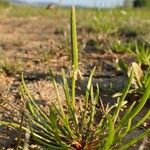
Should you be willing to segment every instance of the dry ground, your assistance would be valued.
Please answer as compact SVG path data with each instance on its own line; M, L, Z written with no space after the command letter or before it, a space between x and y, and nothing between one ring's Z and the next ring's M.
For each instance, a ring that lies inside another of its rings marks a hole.
M20 76L22 71L24 72L25 80L29 89L32 94L34 98L44 109L53 101L55 101L55 95L53 86L50 81L49 70L52 69L59 77L62 68L64 68L69 75L71 58L70 55L70 38L69 23L69 19L63 18L53 15L53 17L43 16L17 17L0 16L0 46L2 50L1 60L2 68L0 76L0 81L1 85L0 90L0 102L2 105L0 109L0 119L5 120L20 120L20 111L23 105L23 101L20 96L19 92ZM96 51L94 47L88 47L87 42L91 39L95 39L94 34L86 32L83 28L78 29L78 38L80 50L80 67L82 72L87 76L93 67L97 65L97 69L95 77L99 81L98 77L103 78L115 78L115 81L117 81L119 76L123 77L123 73L116 70L113 64L117 58L121 58L130 63L134 60L133 56L126 54L115 54L110 51L106 52L102 51ZM5 128L0 128L0 147L3 149L13 148L16 143L16 137L17 133L13 130ZM117 91L122 89L124 85L124 80L121 79L120 86L115 89ZM103 99L108 101L112 99L109 95L108 97ZM62 92L61 86L59 91ZM148 145L147 150L150 148ZM83 94L81 90L80 94ZM102 85L101 89L104 87Z

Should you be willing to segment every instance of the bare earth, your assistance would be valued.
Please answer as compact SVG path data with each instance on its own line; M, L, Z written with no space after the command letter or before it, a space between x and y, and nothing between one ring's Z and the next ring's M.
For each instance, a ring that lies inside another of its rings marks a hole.
M53 86L50 80L49 70L52 69L56 73L58 82L61 81L60 77L61 69L64 68L68 75L71 67L70 46L70 41L69 20L56 17L49 18L51 17L37 16L39 17L10 17L0 18L0 45L1 49L3 55L0 56L0 63L8 67L9 65L10 69L5 68L5 72L0 73L0 102L2 105L0 109L0 120L20 120L20 111L24 103L20 96L19 91L20 77L22 70L24 73L24 77L30 92L36 101L36 102L40 104L43 109L47 109L47 106L51 104L51 102L55 102L55 95ZM94 47L90 47L90 50L86 51L86 45L87 41L91 39L96 39L92 33L86 33L86 30L79 29L78 37L80 52L79 51L80 59L80 68L84 75L88 76L91 69L95 66L97 66L95 77L95 82L100 82L102 90L104 88L102 83L106 84L107 88L109 88L109 81L119 86L114 86L113 90L117 91L121 90L124 86L126 79L122 72L117 72L113 64L117 58L121 58L130 64L134 59L133 57L125 54L115 54L109 51L108 52L98 51L93 51ZM0 130L0 149L10 149L14 147L16 143L17 132L14 130L2 127ZM115 100L112 100L110 96L106 99L104 95L105 91L104 89L104 94L102 91L102 97L104 97L104 101L109 102L111 99L113 104ZM130 136L134 136L142 131L139 129ZM80 84L78 85L82 85L81 88L80 94L83 94L84 85ZM150 142L148 142L146 148L147 150L150 149ZM64 95L61 85L59 89L63 96ZM144 112L148 109L146 106ZM84 81L84 82L86 86L86 81Z

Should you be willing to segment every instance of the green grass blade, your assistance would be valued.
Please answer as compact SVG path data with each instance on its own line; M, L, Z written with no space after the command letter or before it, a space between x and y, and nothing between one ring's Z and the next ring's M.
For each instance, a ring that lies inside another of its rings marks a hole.
M85 136L87 140L87 142L90 142L91 138L90 140L90 137L96 135L96 132L93 132L92 136L91 134L90 130L91 131L93 126L95 122L94 119L96 112L96 105L98 101L99 95L99 88L97 83L97 88L95 97L94 98L93 86L91 86L91 91L90 89L91 93L90 91L91 99L91 104L92 106L91 107L90 118L88 123L87 132Z
M116 132L122 128L127 124L127 120L129 119L129 116L132 110L133 110L133 106L134 107L136 102L133 102L131 106L129 107L124 115L121 119L118 125L118 126L115 131Z
M58 103L60 109L57 108L55 104L54 105L55 110L64 124L65 127L68 134L66 135L70 137L69 138L75 137L75 136L71 129L68 119L69 119L67 114L64 113L64 110L61 103L60 98L59 92L57 86L55 79L53 74L52 74L54 89L55 87L55 91ZM64 88L66 99L66 104L69 105L68 107L70 111L71 106L70 108L69 106L71 105L70 101L69 88L65 74L64 70L63 72L62 70L62 75L64 84Z
M64 71L63 69L62 71L63 83L64 83L63 87L65 92L66 102L66 103L68 107L69 113L68 111L69 115L68 116L70 117L73 122L73 123L75 126L77 133L78 131L78 119L76 115L76 110L75 112L74 104L71 103L70 95L68 83L65 72Z
M145 87L147 87L150 83L150 76L148 77L147 78L147 79L145 83Z
M59 115L63 125L64 125L67 132L68 132L68 136L69 136L74 139L76 138L76 137L73 131L73 128L71 128L70 123L69 123L67 115L65 116L62 115L58 108L54 105L55 110L58 114Z
M20 143L21 141L21 137L23 124L24 117L25 115L23 111L22 114L20 123L19 134L17 140L17 145L15 149L16 150L20 149L19 148Z
M20 127L19 123L16 123L4 121L0 121L0 126L6 126L19 129ZM31 131L27 128L23 126L22 125L22 130L29 132Z
M52 75L52 79L55 91L57 102L58 100L59 109L60 107L61 114L63 117L64 119L66 117L62 106L59 93L56 81L53 74Z
M54 106L52 105L50 108L50 116L49 117L52 123L51 126L54 136L54 137L61 146L63 147L64 143L63 145L62 141L60 137L60 133L61 134L58 127L57 122L58 121L57 114L56 114Z
M47 121L47 122L51 123L51 122L47 116L40 108L34 101L32 97L29 92L24 80L23 75L22 73L22 85L24 89L24 93L21 94L23 95L27 95L29 99L33 104L34 106L40 113Z
M89 122L86 124L88 124L87 129L87 133L86 131L85 136L88 142L89 136L91 136L89 130L90 132L91 127L94 122L95 106L94 99L93 86L91 86L91 91L90 89L91 93L90 91L91 99L91 106L88 107L91 107L91 110L89 118Z
M99 150L102 150L100 149L105 150L110 150L111 147L114 141L115 136L115 132L113 119L112 116L107 116L109 115L106 116L108 120L109 133L107 139L106 137L106 141L103 148L99 148Z
M26 103L26 107L27 109L30 113L32 117L38 118L37 114L36 109L31 101L27 101ZM25 91L23 85L20 84L20 93L22 98L26 101L27 98L26 97Z
M99 95L99 89L97 85L97 91L95 96L94 98L93 85L91 88L91 102L92 108L90 116L90 120L89 125L92 126L90 125L94 124L94 117L96 113L96 105L98 101Z
M63 85L64 90L65 94L65 99L66 97L65 101L66 99L66 103L68 107L68 109L73 108L71 101L70 94L70 90L66 76L65 72L63 69L62 71Z
M141 110L147 101L150 96L150 82L146 89L142 98L141 99L139 103L135 108L135 109L132 110L129 117L132 118L134 118Z
M135 126L131 126L133 127L129 130L131 131L137 128L147 120L150 116L150 110L145 114L144 118L143 116L140 120L139 119L136 125Z
M45 123L38 122L38 121L31 118L29 118L29 120L31 123L29 124L34 124L40 131L41 132L42 132L48 135L52 138L53 136L53 130L49 127L51 126L47 127L48 125Z
M118 150L126 150L132 146L136 143L141 140L145 137L149 135L150 135L150 129L147 130L138 136L133 138L133 139L128 142L124 143L122 143L120 147L119 146Z
M95 72L96 67L95 66L91 73L89 78L86 90L85 97L85 110L86 110L88 106L87 107L89 98L90 93L90 89L92 84L92 78Z
M85 95L84 104L85 105L83 111L82 113L81 111L81 124L84 124L86 118L85 117L87 112L88 106L89 97L90 93L90 89L92 84L92 78L94 74L96 68L95 66L91 73L89 78L87 86ZM81 127L81 131L82 129L84 127Z
M0 121L0 126L4 125L12 128L16 128L19 129L20 127L21 126L17 123L8 122L4 121ZM22 130L25 131L29 132L30 134L31 132L31 130L24 126L22 126ZM33 135L38 138L42 139L42 137L38 134L35 133L37 132L32 132ZM48 142L48 140L43 138L44 140Z
M33 137L34 137L35 141L37 141L37 142L45 147L50 147L47 149L51 148L52 150L52 148L60 150L65 150L66 149L67 150L68 146L67 145L62 147L58 142L56 139L54 141L50 140L50 141L46 139L48 138L44 138L43 135L41 135L38 133L35 132L38 130L34 131L31 132Z
M121 96L119 100L118 105L114 113L113 118L114 118L114 122L116 122L117 119L122 105L123 101L124 101L127 94L131 85L131 83L133 79L134 75L134 71L132 69L127 85L126 83L126 87L125 87Z
M133 119L129 118L127 124L127 126L124 132L120 134L122 135L119 135L119 139L123 139L121 138L125 137L125 134L126 136L129 131L131 127L132 120Z
M91 86L91 93L90 91L91 95L90 93L91 97L91 101L92 109L90 114L89 127L89 129L92 125L93 123L94 125L94 117L96 113L96 105L98 101L99 95L99 88L97 84L97 89L95 97L94 98L93 86Z

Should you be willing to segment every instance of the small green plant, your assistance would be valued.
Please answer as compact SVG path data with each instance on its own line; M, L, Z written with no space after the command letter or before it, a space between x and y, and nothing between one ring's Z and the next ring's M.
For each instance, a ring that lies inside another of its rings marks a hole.
M140 66L141 65L139 65L136 63L132 63L132 64L135 74L134 78L132 82L132 87L130 91L130 93L134 94L143 95L144 92L150 82L150 68L149 68L145 71L142 70ZM128 74L130 74L130 68L128 71Z
M132 63L131 67L129 65L120 60L119 61L118 59L117 64L118 69L121 69L124 73L125 74L129 77L131 72L131 68L134 70L134 74L135 74L132 81L132 85L129 91L129 93L135 95L135 94L140 96L143 95L150 82L150 68L147 68L149 69L143 71L140 64L138 64L134 62ZM118 93L119 94L115 94L115 96L120 94Z
M27 100L27 111L28 121L30 128L25 127L27 126L22 126L22 130L29 132L36 142L36 144L40 144L44 149L77 150L83 149L88 150L96 150L101 149L108 150L113 149L120 150L127 149L137 142L142 139L146 136L150 134L150 129L143 131L143 133L138 135L132 139L127 140L126 136L137 128L148 119L150 115L150 110L137 122L133 123L136 116L144 106L150 94L150 83L144 92L143 96L138 104L135 102L129 107L121 117L119 115L121 111L126 109L124 104L126 103L125 98L128 92L133 78L134 72L132 71L127 85L121 95L118 99L118 103L114 106L105 108L102 103L99 111L97 107L99 100L99 90L98 85L96 95L93 91L92 80L92 76L94 73L95 68L91 73L85 94L84 101L79 103L78 110L72 102L72 98L70 94L70 90L68 84L65 73L66 72L62 71L63 81L63 86L66 98L65 105L66 105L65 109L62 105L61 101L61 97L58 92L57 83L53 77L53 82L55 87L55 91L57 96L58 106L54 104L50 106L50 112L48 113L44 112L35 102L28 90L23 78L21 88L22 97ZM16 128L20 128L20 124L14 123L1 121L0 125L6 125L11 126ZM102 115L96 120L96 114L99 113Z
M1 60L0 65L0 73L3 73L9 76L11 75L15 75L15 74L20 72L21 74L22 67L19 61L17 59L15 63L16 64L14 64L10 62L9 61L3 52L3 51L0 47L0 56Z
M134 119L144 106L150 94L150 82L144 91L139 103L134 102L127 110L125 107L125 99L127 95L134 77L134 71L132 68L128 82L117 102L114 106L105 108L103 104L99 99L99 88L97 84L95 93L92 83L92 77L95 71L95 68L92 70L83 99L83 102L81 99L77 104L76 99L76 81L80 73L78 67L78 52L77 43L76 28L75 9L73 6L71 16L71 24L72 66L72 83L71 87L69 87L67 78L65 73L62 69L63 87L65 95L65 102L62 103L55 78L52 72L53 82L55 89L58 105L52 104L49 109L49 113L42 110L35 102L28 90L22 75L22 83L20 87L22 97L26 100L27 108L27 114L28 124L27 126L16 123L0 121L0 125L6 125L17 128L20 128L25 131L30 133L36 142L36 144L40 144L44 150L110 150L123 150L127 149L132 146L139 141L150 134L150 129L145 130L142 134L140 134L135 137L128 140L126 138L127 135L136 129L144 122L148 119L150 115L150 111L147 112L139 121L135 123ZM122 110L126 110L121 116L120 118L120 113ZM62 107L64 103L65 107Z
M47 49L42 50L44 51L39 52L39 56L41 61L44 62L48 62L49 59L54 55L55 55L55 52L52 51Z
M137 43L135 49L134 53L137 60L139 64L149 65L150 63L150 55L149 48L145 48L143 44L143 46L138 46Z
M150 59L149 46L146 46L144 43L143 45L137 42L138 41L132 41L132 40L128 43L123 43L120 41L115 42L111 47L112 51L118 53L127 53L127 52L133 55L138 63L138 64L143 65L144 65L148 66L150 63Z
M124 45L119 39L118 41L114 43L111 47L111 50L116 53L125 53L130 52L131 45L126 43Z

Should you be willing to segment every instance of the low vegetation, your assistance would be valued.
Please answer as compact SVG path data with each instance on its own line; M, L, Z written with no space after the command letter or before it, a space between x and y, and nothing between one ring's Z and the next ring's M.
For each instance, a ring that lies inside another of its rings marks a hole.
M134 0L133 5L135 7L148 7L149 9L150 5L150 1L148 0Z

